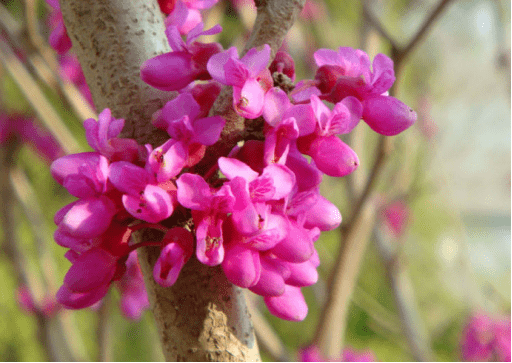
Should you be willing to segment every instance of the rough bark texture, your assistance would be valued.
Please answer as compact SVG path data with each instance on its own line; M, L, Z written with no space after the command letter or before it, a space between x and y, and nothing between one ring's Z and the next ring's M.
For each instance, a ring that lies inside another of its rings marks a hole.
M116 118L124 118L126 121L122 136L134 138L141 144L148 143L159 144L169 137L163 132L156 132L150 122L152 114L168 100L174 97L174 93L158 91L141 81L139 76L141 63L156 55L171 51L164 33L165 29L162 16L157 1L141 0L124 1L120 0L60 0L61 6L67 30L73 44L73 49L80 61L95 104L98 111L108 107Z

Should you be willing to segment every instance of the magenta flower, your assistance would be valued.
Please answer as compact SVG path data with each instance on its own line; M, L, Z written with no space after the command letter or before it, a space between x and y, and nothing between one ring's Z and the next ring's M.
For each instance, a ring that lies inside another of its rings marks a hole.
M81 66L76 55L71 53L67 53L60 56L59 59L59 74L63 80L74 84L78 89L90 105L94 107L94 105L90 91L85 79Z
M102 299L108 291L111 282L116 272L118 258L101 248L94 248L79 255L67 252L66 256L73 264L65 276L63 285L57 293L57 299L61 304L70 309L78 309L90 306Z
M326 106L322 102L317 96L313 95L311 98L311 106L315 115L317 125L315 133L299 138L297 142L298 149L303 153L312 157L319 170L330 176L341 177L353 172L359 164L359 160L355 152L347 145L340 140L336 135L348 133L358 124L362 110L361 105L357 99L353 97L347 97L342 101L337 103L332 111Z
M122 130L124 125L124 119L116 119L112 117L110 109L106 108L98 115L98 121L91 118L84 121L84 127L86 131L86 137L89 144L93 149L107 158L111 161L117 161L121 160L130 161L134 161L138 159L140 148L138 144L132 139L116 138Z
M207 63L212 56L222 51L221 45L217 43L202 43L195 41L200 35L210 35L219 33L222 29L219 25L203 32L203 23L200 23L188 34L186 43L182 40L177 28L171 25L166 30L167 37L172 50L172 52L161 54L142 63L140 76L143 81L155 88L166 91L170 91L181 90L195 80L207 80L211 79L210 75L207 70Z
M140 319L142 312L150 306L142 274L137 258L137 252L133 251L128 256L126 263L126 271L116 284L121 294L119 305L123 315L130 319L135 320Z
M299 287L289 286L291 285L285 285L285 292L279 296L265 296L264 301L270 312L274 315L282 319L293 321L300 321L304 320L308 312L308 308L303 295Z
M214 266L219 264L223 261L225 252L223 242L222 224L227 217L227 213L232 212L235 198L231 190L230 186L226 184L216 191L212 191L210 187L201 176L193 174L186 173L181 175L177 181L178 193L178 200L180 204L197 212L193 212L194 222L196 226L196 236L197 242L196 251L196 255L199 261L210 266Z
M164 287L171 287L176 281L182 268L192 255L194 250L194 238L192 233L180 227L176 227L167 231L167 232L163 239L164 246L163 247L160 255L154 267L153 274L155 281Z
M255 48L248 51L246 55L240 59L236 47L232 47L226 51L213 55L208 62L207 68L212 78L223 84L233 86L233 107L238 114L246 118L254 119L262 115L263 109L265 92L272 86L273 82L269 70L266 68L269 62L271 49L266 43L260 52Z
M33 297L29 290L26 286L22 285L16 289L16 298L19 305L21 309L30 314L41 314L48 318L53 317L59 311L61 307L59 303L54 298L47 295L44 296L42 302L39 304L35 302Z
M391 88L395 80L392 59L382 54L378 54L374 59L371 71L369 57L365 52L347 47L340 47L337 51L326 49L319 49L314 55L316 63L319 68L316 73L314 81L306 81L297 86L293 93L293 98L298 102L306 101L312 94L317 94L321 99L336 103L349 96L357 97L363 106L362 118L373 130L383 135L390 136L396 135L411 126L416 121L417 115L407 106L397 99L384 94Z
M169 192L158 185L156 180L153 175L144 169L128 162L124 161L120 161L112 164L110 168L109 179L116 188L123 193L122 202L125 208L132 216L150 223L157 223L169 217L174 212L174 199Z

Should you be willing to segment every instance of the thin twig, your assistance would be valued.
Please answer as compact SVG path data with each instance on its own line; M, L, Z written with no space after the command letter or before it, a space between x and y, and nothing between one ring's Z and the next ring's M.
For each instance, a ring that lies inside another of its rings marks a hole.
M18 167L14 167L9 173L10 183L14 195L19 203L22 207L31 227L37 247L39 264L42 272L41 276L45 286L45 290L54 296L56 290L55 282L58 280L54 273L57 271L56 263L49 248L49 242L47 237L51 235L43 216L36 198L36 193L23 170ZM69 329L73 322L64 322L65 319L69 320L74 318L71 314L59 314L53 319L56 320L55 328L61 337L58 343L63 345L69 356L67 359L74 361L82 360L78 357L83 357L85 350L83 341L76 329Z
M52 134L67 154L75 153L80 150L79 145L51 104L48 101L37 84L22 64L17 58L12 51L4 42L0 42L0 61L19 87L39 117L46 127Z
M256 303L257 297L247 292L245 293L247 304L249 309L260 349L266 352L270 356L273 361L280 361L285 362L290 361L290 356L289 352L279 337L279 336L268 322L260 311Z
M13 44L21 49L25 49L29 53L27 57L28 62L40 79L49 87L56 91L60 90L66 102L73 110L81 121L89 118L96 118L96 112L89 106L88 102L82 95L75 85L71 83L63 81L59 74L59 66L54 54L53 50L48 47L38 32L38 28L34 21L30 21L33 17L28 15L31 11L32 7L28 6L28 2L33 3L33 0L28 0L27 4L27 29L32 46L28 45L22 24L13 17L3 4L0 3L0 25L6 33ZM38 52L33 52L34 48ZM24 48L32 48L31 50Z
M385 241L383 234L379 227L375 226L373 231L375 243L380 254L383 259L387 277L388 277L398 310L400 316L405 337L416 361L432 361L433 356L430 346L430 340L427 330L415 304L415 300L413 285L400 259L400 250L395 248L394 243L389 241Z
M43 294L34 278L28 274L26 261L18 247L19 245L16 228L18 225L14 210L14 194L10 186L9 179L9 170L13 163L18 146L16 142L12 142L0 150L2 173L0 173L0 216L2 224L3 240L3 249L13 267L18 286L26 286L32 299L36 300L36 296L40 298ZM53 361L60 360L60 357L52 345L48 319L41 310L37 309L34 312L36 317L37 327L37 334L40 342L49 361Z

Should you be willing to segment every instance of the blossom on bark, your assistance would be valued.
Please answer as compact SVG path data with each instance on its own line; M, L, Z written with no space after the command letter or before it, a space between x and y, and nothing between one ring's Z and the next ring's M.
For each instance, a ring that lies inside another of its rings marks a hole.
M273 82L269 71L267 67L270 59L270 48L266 43L260 51L255 48L250 49L240 60L236 47L232 47L221 53L216 54L209 59L207 66L208 71L213 79L223 84L233 86L233 107L239 115L250 119L254 119L260 116L263 112L264 98L266 91L272 86Z

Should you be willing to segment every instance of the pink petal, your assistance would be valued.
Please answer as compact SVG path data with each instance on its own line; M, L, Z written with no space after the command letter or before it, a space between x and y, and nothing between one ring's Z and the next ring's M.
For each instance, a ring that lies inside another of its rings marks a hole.
M52 31L49 37L48 41L51 47L56 50L60 54L64 54L68 52L71 48L72 44L71 40L68 35L65 27L63 21L60 21L57 25Z
M286 284L299 287L308 286L312 285L316 283L318 279L318 273L314 264L309 261L306 261L302 263L289 263L288 266L291 272L290 277L286 280Z
M226 249L226 253L222 265L223 270L229 281L238 286L246 288L256 284L260 276L261 266L259 256L259 252L245 247L238 244Z
M361 104L357 98L349 96L345 98L340 102L336 104L332 112L331 118L330 132L334 134L347 134L355 128L359 122L362 116L363 108Z
M181 270L185 263L185 253L180 245L176 243L169 243L163 248L159 257L154 267L153 276L156 282L164 287L170 287L175 283Z
M141 67L140 76L143 81L151 86L164 91L173 91L180 90L195 80L195 75L192 66L191 55L185 52L171 52L169 53L161 54L144 62Z
M179 203L189 209L207 211L210 207L210 202L212 195L210 187L202 177L195 174L185 173L178 178L176 182L178 190L177 194Z
M122 199L124 207L133 216L150 223L157 223L167 218L172 214L174 209L171 197L168 192L157 186L150 184L146 186L142 195L123 195Z
M390 89L393 84L395 80L394 69L393 70L394 65L392 60L384 54L379 53L375 57L373 61L373 71L371 83L373 87L372 92L376 94L381 94Z
M271 250L272 253L283 260L289 262L298 263L306 261L310 258L313 253L313 244L306 230L295 223L297 222L290 221L286 237Z
M359 160L355 152L347 145L340 140L336 135L334 135L327 137L318 137L313 143L309 152L319 170L330 176L337 177L341 177L349 174L355 170L359 164Z
M176 120L180 120L183 116L187 115L189 119L194 120L199 117L200 111L200 106L191 94L187 92L188 93L183 93L174 99L168 102L164 106L161 111L161 117L160 115L162 121L158 124L154 123L155 126L164 129L168 129L172 122Z
M266 122L270 125L274 127L280 122L285 111L289 109L292 105L287 95L284 91L277 87L273 87L265 94L265 98L263 112L263 116Z
M84 252L94 247L99 246L102 242L102 238L83 239L74 237L66 233L59 227L54 234L54 238L57 244L64 247L69 248L75 251L80 252Z
M238 59L238 52L236 47L232 47L227 50L223 52L213 55L208 61L207 65L207 69L210 74L212 78L221 83L227 85L228 83L225 72L224 67L228 60L232 58L234 59Z
M310 208L306 211L305 216L305 222L304 227L309 229L314 227L318 227L322 231L327 231L332 230L336 228L341 224L342 218L339 209L335 205L325 198L323 196L319 195L316 203Z
M59 226L66 233L76 238L86 239L99 236L106 232L109 226L111 221L117 210L115 204L104 195L99 198L94 198L84 199L77 202L73 206L66 214Z
M271 314L285 320L294 321L300 321L304 320L308 312L308 308L304 298L300 290L300 288L286 285L284 294L280 296L268 296L264 298L264 300Z
M246 54L246 55L242 57L241 61L246 65L249 70L251 78L257 76L262 70L266 68L268 64L270 59L271 49L268 44L264 44L262 49L258 50L255 48L250 49Z
M271 164L264 169L262 176L269 176L273 182L273 185L275 189L275 193L272 198L274 200L278 200L284 198L290 194L295 185L296 180L295 175L289 168L283 165L277 164Z
M80 169L86 168L92 170L96 170L100 165L100 160L104 158L106 162L105 157L96 152L86 152L84 153L73 154L64 156L56 160L52 163L50 168L52 176L59 184L63 185L65 178L70 175L77 174L81 174Z
M224 66L224 73L226 76L226 84L237 87L243 87L244 83L249 77L249 72L246 66L240 60L232 58L228 58Z
M63 285L58 291L56 295L57 301L64 306L69 309L80 309L91 306L101 300L107 293L111 284L106 284L97 289L89 291L85 293L81 293L73 292L68 289L66 285Z
M237 159L222 157L220 157L218 161L219 168L226 177L231 180L238 176L244 178L248 183L254 180L260 175L253 170L247 165L241 161Z
M224 118L220 116L216 116L212 117L204 118L194 121L193 125L194 131L194 135L191 142L197 142L203 145L212 145L217 142L220 136L222 130L226 122Z
M338 64L339 59L339 55L336 51L329 49L319 49L314 53L314 57L316 65L320 67L324 65L334 65Z
M250 119L254 119L262 115L263 109L265 92L258 81L253 78L247 79L242 88L234 87L233 92L233 107L240 116Z
M311 105L307 104L308 105L295 105L290 108L284 112L283 119L286 119L292 117L296 120L297 126L299 130L299 136L302 136L310 134L315 131L316 125L316 121L314 113Z
M416 122L417 116L416 112L415 112L399 100L390 96L377 96L364 101L363 119L375 132L387 136L393 136L398 134L410 127Z
M196 232L197 243L196 250L196 256L201 263L211 266L215 266L221 264L224 258L225 251L223 245L222 224L222 220L212 220L208 217L199 222Z
M285 284L283 276L281 275L278 267L268 262L264 257L261 262L261 274L259 280L256 285L250 287L250 290L255 293L262 296L279 296L284 294L285 290Z
M64 279L64 283L71 291L76 292L83 293L100 288L110 282L116 270L117 259L102 248L95 248L81 254L68 271Z
M151 180L151 177L145 169L125 161L119 161L111 164L109 172L109 179L116 188L120 191L128 194L137 195L142 191Z

